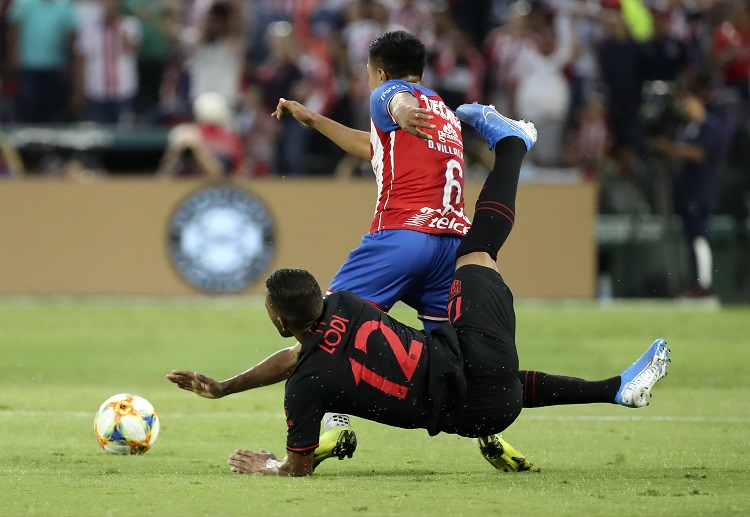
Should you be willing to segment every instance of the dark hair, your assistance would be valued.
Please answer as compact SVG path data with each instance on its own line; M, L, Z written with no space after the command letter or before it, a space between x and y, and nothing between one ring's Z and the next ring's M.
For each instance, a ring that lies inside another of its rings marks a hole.
M322 314L323 300L319 285L311 273L305 270L285 268L273 272L266 281L267 295L267 301L279 316L288 321L290 325L300 328L315 321Z
M392 79L399 79L409 76L421 77L426 63L426 49L423 43L415 36L403 30L397 30L384 33L372 42L369 49L369 57L371 64L377 68L382 68Z

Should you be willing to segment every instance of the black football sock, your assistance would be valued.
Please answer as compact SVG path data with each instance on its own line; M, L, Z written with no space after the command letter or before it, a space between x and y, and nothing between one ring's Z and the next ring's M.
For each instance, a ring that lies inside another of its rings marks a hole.
M589 381L578 378L548 374L543 372L520 370L518 379L522 382L524 392L523 407L528 408L561 405L566 405L596 403L615 403L615 397L621 385L621 379L620 375L608 379L597 381Z
M488 176L475 206L475 212L471 228L463 238L456 252L457 258L472 252L486 252L496 261L497 253L511 232L515 219L515 204L521 165L527 151L525 143L519 137L511 136L498 141L495 148L496 159L493 169Z

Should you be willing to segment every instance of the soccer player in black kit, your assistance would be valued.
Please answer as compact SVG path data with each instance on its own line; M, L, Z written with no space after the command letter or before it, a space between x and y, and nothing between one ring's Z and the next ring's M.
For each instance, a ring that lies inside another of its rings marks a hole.
M313 453L318 445L320 419L326 411L342 412L401 428L425 428L432 436L442 431L476 439L485 458L498 469L525 470L525 458L509 458L497 434L511 425L524 407L590 403L617 403L631 407L646 406L653 385L666 374L669 351L664 340L658 338L637 361L620 375L596 382L533 371L520 371L515 341L515 318L512 295L496 267L497 252L510 234L515 218L515 199L522 160L536 139L536 131L531 123L507 119L489 106L476 104L460 106L456 112L462 121L475 127L495 150L496 161L477 201L473 224L459 246L448 308L450 321L427 334L400 323L350 292L336 292L323 299L319 285L309 272L297 269L280 269L267 278L266 309L282 337L294 337L302 344L296 368L287 379L284 402L288 428L286 458L279 462L272 453L237 450L227 460L234 472L302 476L313 473ZM182 388L206 396L220 384L204 376L171 375L170 380Z

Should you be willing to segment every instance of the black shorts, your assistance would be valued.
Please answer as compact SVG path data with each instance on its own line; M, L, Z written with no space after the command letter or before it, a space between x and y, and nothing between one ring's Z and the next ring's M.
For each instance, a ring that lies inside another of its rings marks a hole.
M499 273L489 268L477 265L468 265L460 268L455 272L448 305L449 318L458 335L460 347L464 357L464 370L468 387L465 404L459 412L453 432L462 436L477 437L498 433L508 427L521 412L523 401L523 389L518 377L518 358L515 341L516 322L512 294Z

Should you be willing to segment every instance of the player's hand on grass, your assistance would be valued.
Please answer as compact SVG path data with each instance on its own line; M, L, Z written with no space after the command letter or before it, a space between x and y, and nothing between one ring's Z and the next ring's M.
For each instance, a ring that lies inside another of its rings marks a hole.
M239 473L252 474L258 473L267 474L278 474L278 469L281 463L279 462L274 454L261 449L257 452L241 449L237 449L234 453L229 455L227 463L231 466L231 471Z
M219 382L196 372L177 370L173 370L171 374L167 374L165 378L174 383L180 388L194 393L204 398L215 399L222 398L225 394L223 388Z
M276 109L271 116L280 120L284 114L285 115L292 116L301 123L306 126L311 127L315 113L310 110L298 102L280 98Z

